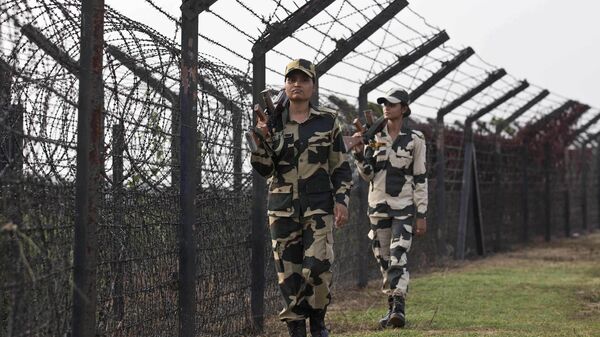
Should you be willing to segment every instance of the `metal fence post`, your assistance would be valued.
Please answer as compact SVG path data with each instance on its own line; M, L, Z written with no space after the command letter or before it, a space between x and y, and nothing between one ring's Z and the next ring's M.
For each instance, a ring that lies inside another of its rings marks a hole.
M469 219L470 207L475 212L474 217L475 232L478 255L485 255L485 241L483 231L483 227L482 210L480 198L475 149L473 142L473 134L472 125L475 121L504 103L525 89L530 85L524 79L520 84L492 102L469 116L465 119L464 126L464 150L463 175L460 202L458 229L458 236L456 250L456 259L464 259L466 238L466 230ZM501 71L498 75L502 75Z
M568 187L565 187L565 190L563 191L564 199L564 218L565 224L564 222L565 237L570 237L571 235L570 214L570 201Z
M465 123L464 140L464 147L463 170L462 185L460 197L458 232L455 258L460 260L464 259L466 244L466 235L467 225L472 214L477 250L478 255L484 255L486 250L483 229L483 223L477 167L475 148L473 141L473 136L472 123Z
M435 194L436 202L435 220L438 227L446 227L445 210L445 140L444 135L445 131L444 122L444 116L463 104L503 77L507 72L503 69L498 69L488 75L486 79L476 86L472 88L462 95L438 110L436 118L436 147L437 151L436 156L435 170L436 174L436 190ZM440 230L438 228L438 251L446 255L445 243L442 239Z
M596 180L597 204L596 202L597 208L597 228L600 229L600 143L597 143L596 150Z
M523 231L522 233L523 235L522 239L524 243L529 241L529 196L528 198L529 188L528 168L529 162L529 154L526 146L523 146L521 153L522 182L521 184L522 188L521 193L522 203L521 201L522 207Z
M564 225L565 237L571 237L570 210L570 193L569 189L570 169L569 150L565 148L564 154L563 183L564 188L563 192L564 202Z
M194 337L196 309L196 242L193 228L196 221L196 210L195 206L196 188L197 135L198 65L198 13L192 7L199 1L189 0L183 0L181 8L182 12L181 53L180 110L180 178L179 182L180 198L180 223L178 228L179 256L179 294L178 298L179 312L179 337Z
M369 276L367 272L369 243L366 234L360 229L365 228L370 228L370 220L368 216L368 189L369 183L367 182L359 175L358 179L358 183L356 187L358 190L358 217L359 224L355 233L359 254L358 262L357 285L360 288L364 288L368 283ZM367 109L368 104L366 95L359 95L359 113Z
M125 199L123 185L123 155L125 142L124 135L124 126L122 122L113 126L112 133L112 186L113 227L123 229L125 233L121 233L123 236L117 239L122 240L118 251L113 252L114 256L112 264L112 270L114 278L113 299L113 314L117 321L122 321L124 317L124 302L123 291L124 273L123 252L128 242L128 230L124 227L125 223L124 218L124 205Z
M435 177L435 208L434 219L437 230L435 234L436 238L436 242L437 254L441 257L446 257L448 254L446 246L446 242L445 233L447 233L446 205L445 184L446 163L445 152L445 130L443 116L438 115L436 119L436 127L435 131L436 141L436 160L434 164Z
M521 160L520 160L522 175L522 181L521 188L523 228L522 237L523 242L527 242L529 234L528 229L528 185L527 171L528 165L528 154L527 147L523 146L521 153ZM542 100L549 95L549 90L544 89L537 95L520 108L515 111L507 118L501 122L496 127L496 137L500 137L501 132L518 118Z
M177 195L179 190L180 168L179 152L180 150L179 138L180 120L180 99L178 93L173 91L158 79L153 76L152 72L148 70L149 67L143 64L133 58L129 55L113 45L108 44L106 48L106 52L117 60L127 68L144 82L158 93L171 104L171 128L170 132L171 178L171 187L173 195Z
M585 144L582 150L581 158L582 172L581 180L582 198L582 205L581 203L582 211L582 228L584 232L588 231L587 207L587 197L588 175L588 163L586 157L587 147Z
M79 83L79 100L76 184L73 275L72 335L79 337L92 337L96 335L96 305L97 299L96 284L97 245L96 234L98 219L98 204L103 155L103 79L102 75L103 65L103 48L104 0L83 0L82 5L82 14L80 56L80 63L81 75Z
M494 199L497 203L496 210L495 228L494 243L494 251L499 252L502 248L502 239L503 217L505 206L504 190L502 182L502 175L500 167L502 160L502 151L500 141L500 135L496 134L494 140L494 160L493 158L494 166Z
M252 177L252 217L251 231L252 235L251 240L251 268L252 272L251 285L251 312L256 330L263 330L264 312L265 269L265 226L267 222L266 215L266 184L265 179L253 170ZM265 87L265 54L253 56L253 90L254 104L258 103L258 99L261 90ZM256 115L253 118L253 126L256 122Z
M472 130L470 125L466 125L465 128L463 161L463 174L462 178L460 200L458 230L455 257L460 260L464 259L466 240L466 233L468 221L469 206L471 202L472 176L472 161L474 148L473 147Z
M23 134L24 130L23 126L24 108L20 105L9 105L2 107L0 105L0 120L4 124L0 129L0 135L4 134L5 136L0 138L5 141L0 144L0 171L7 169L5 175L10 185L17 189L17 182L22 178L23 170ZM18 204L13 207L19 208ZM12 221L17 221L14 217Z
M600 144L597 142L596 150L592 147L591 151L593 157L595 152L596 159L595 172L594 171L596 178L595 177L596 190L596 215L597 213L596 221L597 221L596 225L596 229L600 229Z
M551 150L549 142L545 142L544 145L544 192L545 190L544 197L545 212L544 215L545 241L549 242L551 239L551 232L552 228L551 223L551 197L550 192L551 192L550 161L550 152Z
M370 228L370 220L368 214L368 195L369 183L359 176L358 191L359 189L359 205L360 209L358 215L359 224L356 229L356 233L359 252L357 280L357 285L359 288L363 288L367 286L369 279L368 267L369 249L369 243L366 233L361 229L366 228Z
M0 190L6 193L1 205L6 207L4 213L9 221L18 226L22 225L21 199L22 193L22 183L23 161L23 121L24 109L19 105L11 105L12 72L10 66L0 57L0 172L4 171L0 185ZM5 280L21 285L11 292L7 291L7 298L9 304L0 309L0 320L6 322L6 329L2 332L9 336L22 334L19 324L15 324L19 319L19 313L18 309L21 305L25 288L24 283L23 263L19 262L20 251L16 234L10 233L7 247L2 247L1 251L6 255L0 260L9 261L15 261L12 266L3 271L7 276Z
M18 225L22 225L21 203L19 202L22 188L22 185L18 183L23 177L23 141L24 127L23 123L24 109L20 104L13 105L11 102L12 72L9 65L4 60L0 59L0 122L2 122L0 129L0 172L6 170L4 177L8 183L8 188L9 200L8 209L4 212L12 222Z
M243 173L242 152L242 118L243 120L242 109L236 108L232 102L230 102L232 115L233 147L233 188L235 192L241 193Z

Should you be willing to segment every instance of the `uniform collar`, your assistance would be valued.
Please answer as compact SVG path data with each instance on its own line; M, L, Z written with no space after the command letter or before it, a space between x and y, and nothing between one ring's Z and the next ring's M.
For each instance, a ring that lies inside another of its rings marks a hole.
M325 112L315 109L313 105L311 103L310 107L310 111L311 115L323 115Z
M386 124L382 130L381 133L382 138L386 139L387 141L391 143L392 141L392 139L388 130L388 125ZM407 134L407 130L403 123L397 137L402 136L400 135L405 135Z
M324 113L320 111L313 108L312 103L309 108L309 115L306 121L307 121L314 117L315 116L319 116L323 114ZM296 123L290 119L289 106L285 108L285 114L287 118L287 122L291 122Z
M408 133L408 131L406 127L403 122L403 124L399 132L399 135L404 135ZM389 137L388 125L386 124L382 131L383 132L385 133L386 137Z

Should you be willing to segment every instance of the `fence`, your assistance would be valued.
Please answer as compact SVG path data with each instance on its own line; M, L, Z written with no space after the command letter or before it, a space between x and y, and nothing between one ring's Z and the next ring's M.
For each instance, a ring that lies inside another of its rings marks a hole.
M267 233L263 210L264 182L252 177L247 149L242 142L242 132L252 124L251 105L265 82L265 54L288 36L267 31L253 43L252 76L208 55L198 55L198 93L190 104L181 97L182 44L105 6L103 14L102 57L99 73L101 113L97 127L85 132L78 113L94 89L81 90L80 82L91 77L87 62L93 59L80 51L80 41L94 25L80 23L89 12L77 1L14 1L2 2L0 20L3 34L0 64L0 336L215 336L249 335L259 330L265 317L275 314L280 304ZM429 188L429 235L415 241L410 263L413 270L446 263L451 258L506 250L514 244L587 232L600 224L599 153L587 147L595 135L581 141L581 147L571 145L592 121L576 129L577 122L588 107L575 102L548 101L543 110L549 118L529 118L513 136L491 131L482 123L473 133L479 194L464 199L464 152L470 142L468 123L440 127L440 120L412 121L414 127L423 131L427 137ZM360 201L366 197L355 174L349 225L335 232L334 292L377 278L378 271L369 247L365 210ZM414 74L413 98L437 94L444 79L454 102L471 102L470 111L486 113L485 108L502 104L504 90L494 89L478 102L463 84L481 76L464 76L458 68L473 51L444 51L451 60L438 69L431 65L424 80ZM448 39L441 31L420 38L420 44L370 78L359 97L398 74L411 73L413 64L430 53ZM334 1L307 1L277 27L292 34ZM82 132L97 140L95 183L79 180L85 157L76 155ZM320 73L326 73L373 33L362 29L318 63ZM382 13L366 21L369 31L386 30L384 24L407 5L404 0L376 4ZM320 83L321 101L338 107L348 125L358 110ZM184 2L183 10L192 22L209 2ZM535 96L531 93L511 104L507 111ZM185 135L185 127L197 132L197 142ZM475 230L479 214L483 220L480 236ZM480 213L474 212L472 201L478 197ZM362 11L351 2L343 2L354 12ZM461 220L466 226L463 239L459 235ZM185 194L192 197L192 208L186 203ZM195 105L197 116L187 115ZM177 27L185 31L185 18ZM195 143L198 154L188 151ZM189 223L188 233L180 231Z

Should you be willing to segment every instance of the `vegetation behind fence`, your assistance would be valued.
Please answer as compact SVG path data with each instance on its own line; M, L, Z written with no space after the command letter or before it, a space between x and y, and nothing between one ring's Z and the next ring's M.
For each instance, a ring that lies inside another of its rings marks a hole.
M95 334L103 336L181 336L180 259L181 192L179 183L182 175L195 174L194 254L196 271L192 291L195 295L194 336L235 336L255 333L262 318L275 314L281 307L266 222L258 234L252 230L252 207L253 194L248 152L241 135L251 125L252 79L243 71L207 55L199 56L199 87L197 111L198 152L195 172L182 171L180 160L180 79L181 45L107 7L104 16L103 80L102 153L100 180L92 195L97 201L95 240L86 243L97 252L96 261L86 266L95 277ZM71 334L74 302L74 249L77 179L77 121L79 80L81 76L79 44L82 12L79 1L4 1L0 6L3 48L0 57L0 336L65 336ZM587 232L600 223L598 151L571 146L566 140L574 131L573 117L583 105L559 109L555 119L528 137L526 124L514 135L492 133L483 126L474 129L474 139L485 254L508 249L515 244ZM445 263L457 255L465 140L464 125L445 125L443 131L444 162L438 161L440 129L435 121L417 117L411 124L427 136L429 193L428 235L415 240L409 262L411 270ZM369 227L362 202L366 195L355 172L348 226L335 232L334 294L348 287L361 286L379 275L367 238ZM322 88L321 103L338 108L347 133L358 110L347 99ZM479 254L472 212L468 213L465 253L468 258ZM437 218L436 191L440 191L436 173L443 166L444 218ZM257 296L266 310L257 317L251 301ZM256 240L263 242L260 252L265 263L256 266ZM252 283L253 275L265 273L261 288ZM554 109L560 104L546 103Z

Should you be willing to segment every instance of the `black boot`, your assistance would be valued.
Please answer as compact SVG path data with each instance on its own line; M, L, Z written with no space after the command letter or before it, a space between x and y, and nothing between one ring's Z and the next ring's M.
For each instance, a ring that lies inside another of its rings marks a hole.
M379 321L380 326L381 328L385 328L387 326L389 318L392 313L394 305L393 298L392 296L388 296L388 311Z
M329 333L325 325L325 316L326 310L314 310L310 317L310 330L312 337L328 337Z
M401 328L405 326L405 302L403 296L393 296L393 304L394 306L392 312L388 321L388 326L397 327Z
M286 321L290 337L305 337L307 336L305 319L301 320L289 321Z

